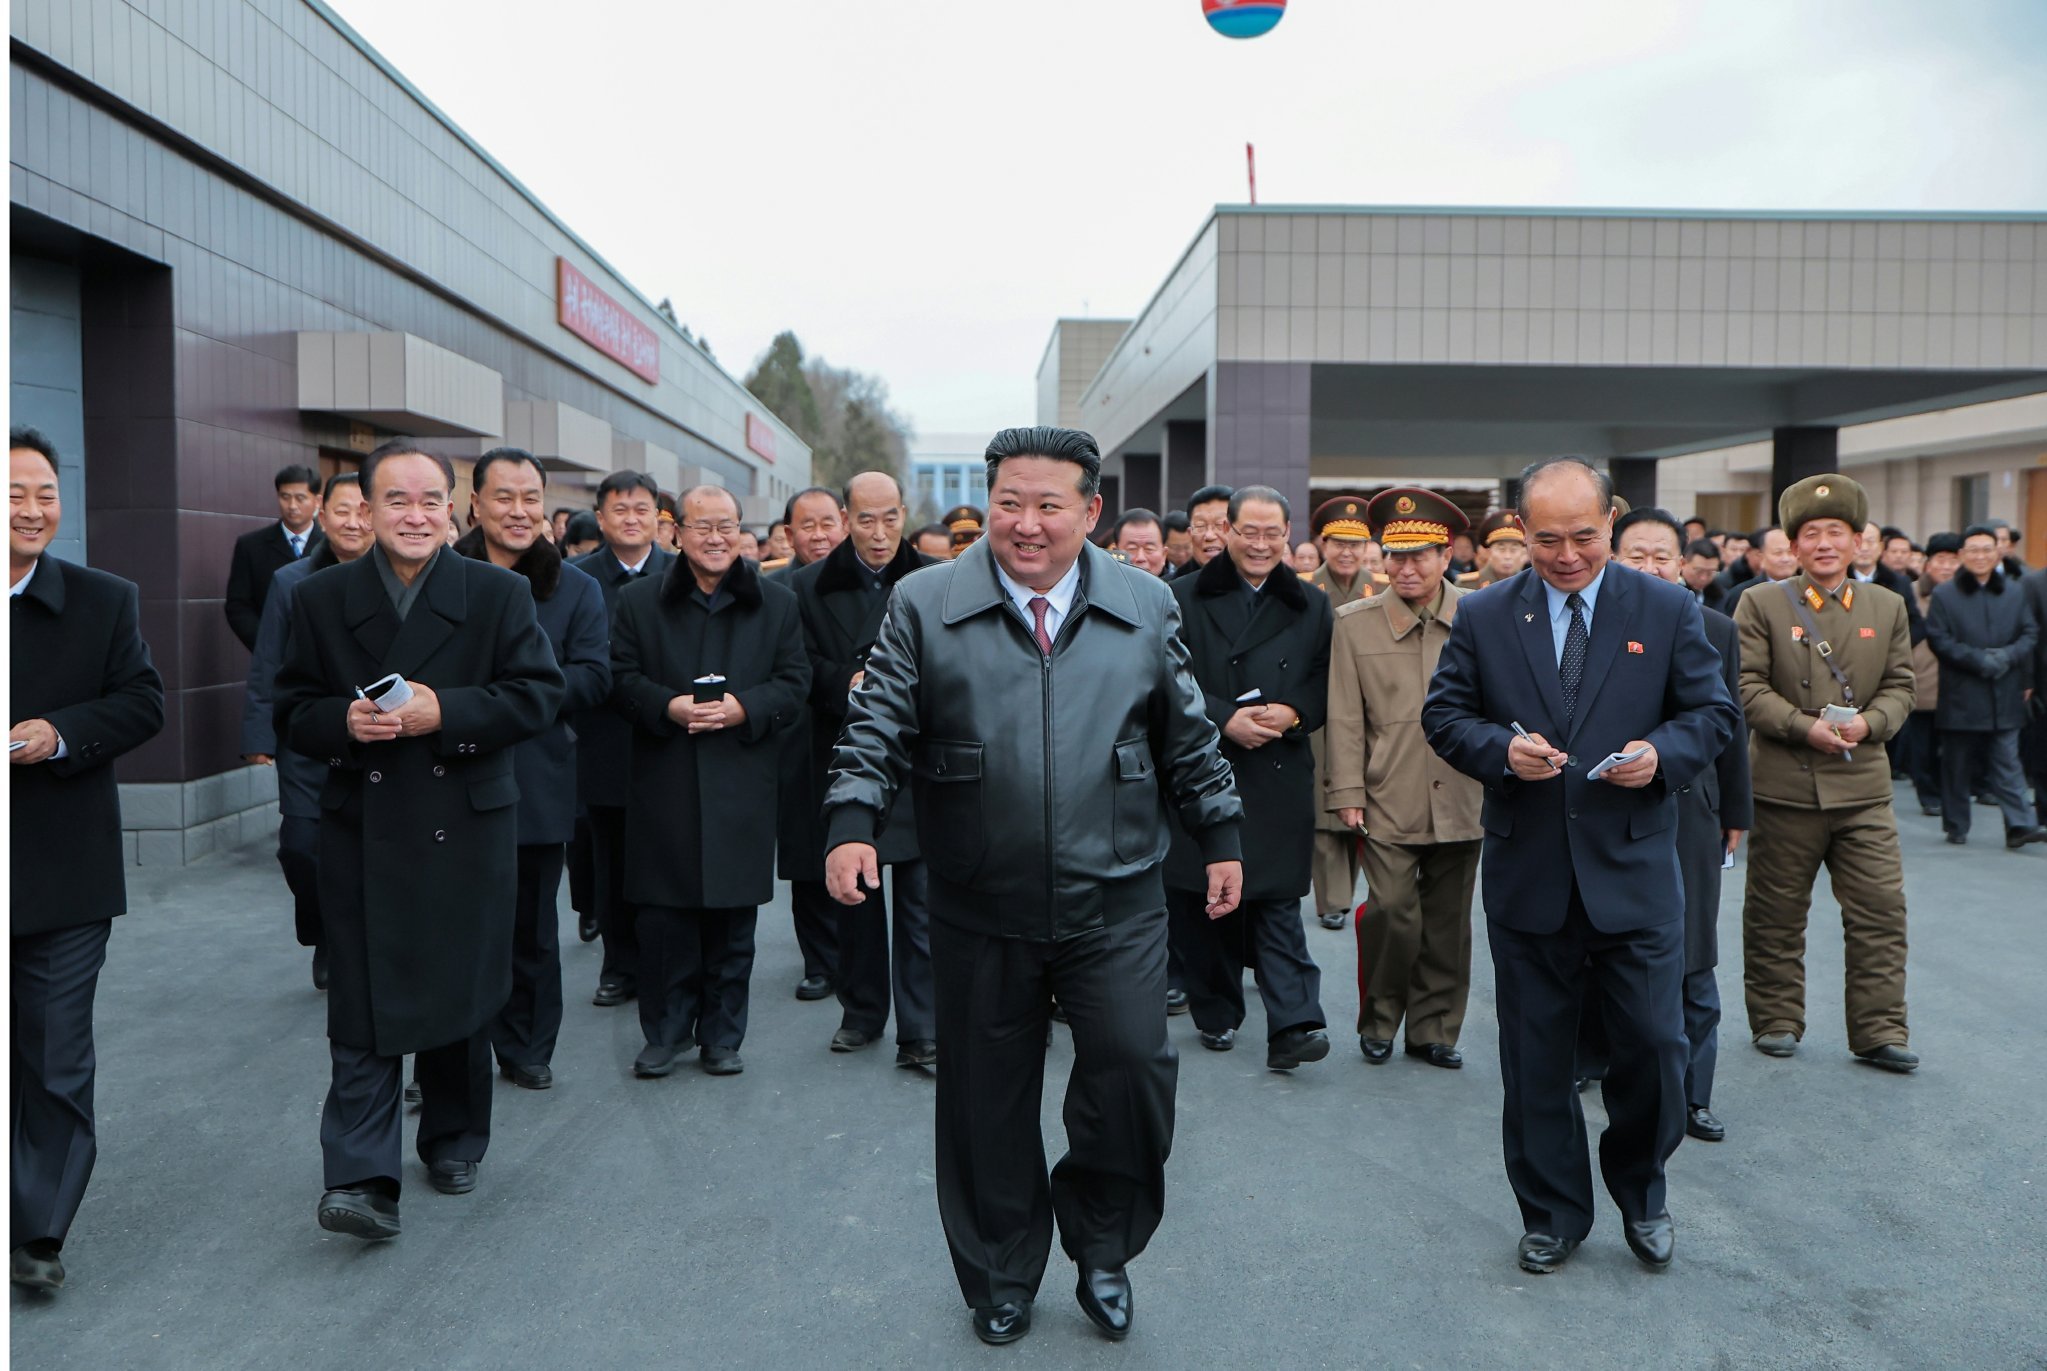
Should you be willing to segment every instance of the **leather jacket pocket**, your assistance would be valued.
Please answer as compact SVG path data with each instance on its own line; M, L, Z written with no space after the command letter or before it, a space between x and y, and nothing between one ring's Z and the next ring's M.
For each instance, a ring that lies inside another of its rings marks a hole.
M1160 820L1160 803L1149 739L1140 737L1115 744L1115 775L1112 816L1114 850L1119 862L1134 864L1146 860L1157 845Z
M969 879L979 865L987 841L984 818L983 744L926 739L918 745L913 761L920 849L927 864L941 875L960 883Z

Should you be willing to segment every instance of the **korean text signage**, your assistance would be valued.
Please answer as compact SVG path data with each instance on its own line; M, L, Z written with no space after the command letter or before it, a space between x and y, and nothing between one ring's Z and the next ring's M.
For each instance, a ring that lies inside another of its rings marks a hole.
M746 416L746 442L748 449L772 464L776 459L775 436L773 430L766 421L750 411Z
M659 381L659 343L654 331L639 321L624 305L600 289L565 258L558 258L558 323L650 383Z

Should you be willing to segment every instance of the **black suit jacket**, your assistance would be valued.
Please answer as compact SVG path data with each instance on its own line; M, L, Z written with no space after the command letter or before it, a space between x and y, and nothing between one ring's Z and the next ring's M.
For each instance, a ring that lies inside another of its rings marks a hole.
M628 802L632 726L621 712L614 679L612 691L601 705L575 713L571 721L576 737L576 792L579 805L623 808ZM624 571L614 553L606 546L568 563L595 578L601 591L608 620L615 618L619 592L637 578ZM657 545L651 548L640 576L659 583L677 556Z
M126 912L119 795L111 761L154 736L163 725L163 688L138 629L138 589L125 579L43 555L24 592L11 600L11 725L40 717L51 724L65 744L66 756L31 766L10 766L11 825L11 930L14 936L52 931L108 919Z
M1717 929L1722 878L1723 829L1749 830L1754 825L1746 720L1738 717L1735 729L1715 761L1692 782L1678 789L1678 850L1685 895L1685 972L1709 969L1718 963ZM1739 636L1731 618L1710 609L1702 615L1706 637L1719 656L1722 677L1732 697L1739 698Z
M1559 675L1544 584L1532 568L1461 601L1424 707L1423 722L1430 744L1445 761L1484 784L1483 896L1488 918L1517 931L1542 935L1562 927L1575 881L1591 924L1605 933L1627 932L1681 919L1685 897L1675 844L1676 792L1709 768L1732 736L1740 715L1702 626L1702 612L1688 590L1609 561L1594 607L1588 655L1571 730L1565 733ZM1512 721L1576 757L1556 778L1522 782L1506 768ZM1594 765L1638 738L1656 746L1660 770L1648 786L1634 790L1586 778Z
M234 544L224 608L232 630L245 648L254 649L261 621L262 612L275 572L296 559L279 520L272 523L243 535ZM304 552L309 556L322 539L317 522L309 530Z

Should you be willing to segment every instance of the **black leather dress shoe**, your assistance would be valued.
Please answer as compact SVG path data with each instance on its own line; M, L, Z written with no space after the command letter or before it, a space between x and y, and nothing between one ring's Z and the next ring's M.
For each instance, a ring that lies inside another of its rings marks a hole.
M592 1004L601 1007L613 1007L636 998L636 987L633 983L615 978L602 978L599 983L592 999Z
M594 941L600 936L601 930L595 914L583 914L579 916L578 929L578 935L581 942L588 943Z
M830 1050L835 1053L849 1053L856 1052L873 1045L878 1039L878 1035L872 1034L853 1028L843 1027L835 1032L830 1043Z
M645 1078L664 1077L673 1071L681 1049L654 1043L647 1043L636 1057L633 1064L634 1076Z
M1579 1240L1562 1238L1542 1233L1528 1232L1521 1238L1518 1251L1518 1261L1522 1270L1535 1274L1549 1274L1558 1269L1569 1257L1579 1244Z
M1226 1052L1233 1049L1236 1036L1234 1029L1225 1029L1218 1033L1211 1033L1205 1030L1199 1031L1199 1039L1203 1047L1216 1052Z
M12 1252L11 1281L15 1286L32 1291L53 1292L61 1288L65 1280L65 1271L58 1250L46 1240L37 1240L15 1247Z
M1318 915L1318 920L1323 927L1332 931L1340 931L1346 928L1349 922L1348 915L1342 911L1337 911L1332 913L1323 913Z
M1373 1064L1382 1064L1389 1060L1392 1052L1393 1044L1390 1040L1373 1039L1361 1035L1359 1040L1362 1053L1367 1062Z
M1968 841L1967 833L1950 830L1945 833L1945 841L1952 845L1966 845Z
M1909 1073L1916 1070L1920 1063L1919 1056L1900 1045L1888 1044L1856 1053L1859 1059L1879 1068L1899 1073Z
M938 1046L936 1041L928 1039L915 1039L899 1043L895 1065L904 1068L936 1067L938 1059Z
M1797 1049L1797 1038L1789 1032L1771 1032L1758 1035L1754 1040L1754 1044L1758 1051L1771 1056L1781 1058L1793 1057Z
M321 1229L370 1241L386 1240L397 1236L401 1230L398 1201L379 1192L352 1189L326 1191L318 1205L317 1220Z
M423 1094L419 1083L416 1079L407 1083L403 1091L403 1100L408 1105L419 1105L423 1103Z
M428 1165L428 1179L433 1188L443 1194L463 1194L472 1191L475 1187L479 1168L476 1161L452 1159L438 1159Z
M1187 1013L1190 1007L1187 992L1181 989L1169 989L1166 996L1166 1007L1168 1016L1175 1016Z
M2016 850L2031 844L2047 843L2047 827L2035 826L2027 828L2009 830L2006 835L2005 844L2008 849Z
M1625 1222L1624 1231L1627 1244L1639 1259L1653 1268L1662 1269L1669 1266L1674 1253L1674 1228L1668 1212L1646 1220Z
M800 1001L810 1002L824 999L832 994L834 988L829 978L820 975L804 977L795 989L795 997Z
M1922 802L1920 807L1923 815L1930 817L1940 817L1944 811L1942 805L1937 802Z
M743 1073L744 1065L739 1052L735 1049L705 1047L700 1056L702 1069L708 1074L716 1076L736 1075Z
M508 1061L499 1063L501 1074L516 1085L529 1090L546 1090L551 1088L553 1081L550 1065L544 1063L528 1065Z
M315 946L312 953L311 968L312 982L316 990L325 991L329 984L329 965L326 949L322 946Z
M985 1308L974 1308L972 1321L974 1332L979 1339L988 1345L1002 1345L1016 1341L1030 1331L1032 1306L1026 1302L1008 1302Z
M1448 1044L1436 1043L1418 1045L1410 1042L1403 1045L1406 1055L1423 1059L1430 1065L1446 1069L1461 1069L1463 1062L1462 1054Z
M1283 1032L1268 1042L1268 1068L1277 1071L1292 1070L1304 1064L1323 1060L1328 1055L1330 1046L1326 1032L1318 1028L1309 1029L1297 1028Z
M1703 1141L1714 1142L1723 1141L1726 1135L1725 1125L1705 1106L1691 1106L1688 1111L1686 1130L1689 1136Z
M1120 1341L1127 1337L1131 1329L1134 1310L1132 1290L1126 1267L1112 1270L1084 1269L1080 1272L1076 1293L1079 1305L1088 1318L1111 1340Z

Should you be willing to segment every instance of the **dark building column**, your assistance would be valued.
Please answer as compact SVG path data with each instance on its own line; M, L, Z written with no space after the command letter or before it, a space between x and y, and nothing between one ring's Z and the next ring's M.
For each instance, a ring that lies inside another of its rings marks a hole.
M1235 487L1265 485L1277 489L1291 502L1296 530L1304 529L1309 514L1311 363L1231 363L1216 366L1213 481Z
M1163 486L1160 496L1159 513L1182 507L1187 497L1207 483L1207 423L1203 420L1173 420L1164 423Z
M1653 508L1657 502L1657 463L1655 458L1631 457L1612 457L1608 463L1608 471L1615 495L1626 501L1631 509Z
M1161 453L1126 453L1123 458L1123 474L1122 493L1125 509L1143 508L1163 513L1163 463Z
M1770 509L1774 512L1778 498L1787 487L1806 477L1839 470L1838 455L1838 428L1830 426L1777 427L1772 434L1773 450Z

